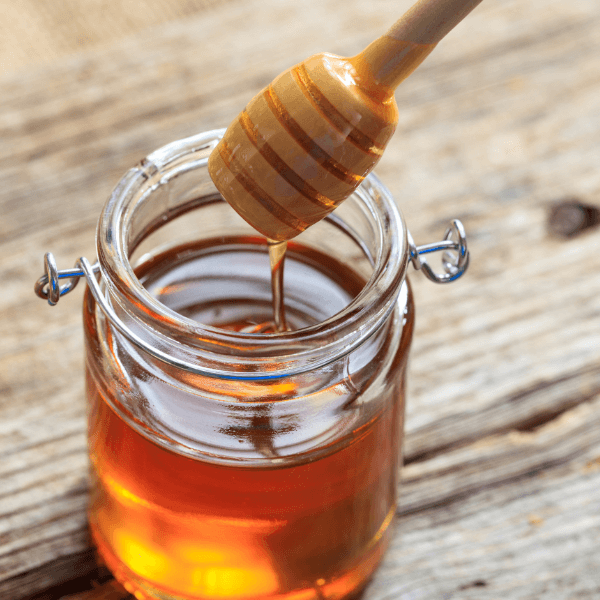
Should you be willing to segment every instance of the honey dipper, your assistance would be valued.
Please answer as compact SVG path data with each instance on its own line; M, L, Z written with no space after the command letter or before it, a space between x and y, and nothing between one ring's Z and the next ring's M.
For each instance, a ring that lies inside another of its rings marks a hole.
M419 0L390 30L353 58L345 58L326 53L315 55L282 73L268 86L255 96L229 128L209 158L209 172L218 190L234 209L258 231L271 240L282 241L291 239L332 211L355 190L380 159L398 121L398 110L394 97L395 88L416 69L442 38L479 4L482 0Z

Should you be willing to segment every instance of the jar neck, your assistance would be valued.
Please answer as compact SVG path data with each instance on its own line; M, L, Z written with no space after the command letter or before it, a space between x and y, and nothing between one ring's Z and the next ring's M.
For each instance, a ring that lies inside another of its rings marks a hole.
M365 286L342 310L320 322L298 330L273 334L242 333L202 324L167 307L146 289L134 272L135 255L171 224L184 223L190 226L189 237L256 236L255 232L230 209L219 196L208 174L207 165L208 156L223 134L223 130L209 132L170 144L152 154L123 177L106 204L98 226L97 238L98 254L107 297L126 325L146 342L183 361L190 372L225 379L267 380L314 370L338 360L365 342L383 326L394 307L406 272L408 258L406 230L402 219L389 193L374 175L370 175L356 192L329 217L303 234L299 240L326 252L339 252L362 261ZM193 215L198 217L200 225L193 226ZM180 239L180 231L176 228L174 237ZM331 242L338 235L340 242Z

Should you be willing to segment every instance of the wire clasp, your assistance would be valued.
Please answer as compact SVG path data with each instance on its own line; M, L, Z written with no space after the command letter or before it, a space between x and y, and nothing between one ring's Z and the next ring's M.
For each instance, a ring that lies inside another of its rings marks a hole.
M77 285L81 277L88 277L80 264L81 258L76 261L74 268L59 271L53 254L49 252L44 255L44 266L45 274L40 277L35 283L34 290L37 296L48 301L48 304L52 306L56 305L61 297L74 289ZM99 263L97 261L91 268L94 274L98 273L100 269ZM62 279L70 279L67 283L62 285L58 282Z
M410 260L414 268L422 271L427 278L436 283L449 283L461 277L467 269L469 264L469 255L464 227L460 220L455 219L447 229L443 241L420 246L416 246L410 232L407 232ZM100 271L100 267L97 261L91 266L86 262L88 269L82 267L83 258L78 259L73 268L59 271L53 254L49 252L44 255L44 267L45 273L36 281L34 289L37 296L48 301L51 306L56 305L61 297L67 294L75 288L82 276L89 279ZM445 273L441 274L436 274L427 262L423 256L443 250L442 263ZM65 285L60 284L60 279L69 279Z
M410 232L408 232L408 243L411 263L416 270L421 270L425 276L433 282L442 284L454 281L463 275L469 266L469 254L464 226L459 219L453 219L444 236L444 241L420 246L416 246ZM442 263L445 273L437 275L422 255L443 251L442 258Z

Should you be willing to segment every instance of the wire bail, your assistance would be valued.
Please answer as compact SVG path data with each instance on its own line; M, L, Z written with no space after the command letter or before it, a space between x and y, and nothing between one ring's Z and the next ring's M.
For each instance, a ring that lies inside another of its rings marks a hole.
M44 266L45 274L40 277L35 283L34 290L37 296L48 301L49 306L55 306L61 297L74 289L77 285L81 277L86 277L86 273L81 267L79 258L75 263L74 268L59 271L53 254L49 252L44 255ZM94 273L98 273L100 269L99 263L97 261L91 268ZM67 283L61 286L58 281L62 279L70 279Z
M428 279L435 283L443 284L454 281L463 275L469 266L469 254L467 246L466 233L462 221L454 219L446 231L443 241L417 247L409 231L408 234L408 241L411 263L416 270L421 270ZM442 258L442 263L445 273L437 275L422 255L443 251Z
M469 254L464 226L460 220L454 219L446 231L443 241L420 246L416 246L410 232L407 232L408 244L411 263L416 270L421 270L426 277L433 282L442 284L454 281L463 275L469 266ZM58 270L54 255L49 251L44 257L44 266L45 274L40 277L35 284L34 290L38 297L47 300L49 305L55 306L61 297L74 289L77 285L81 277L85 277L88 281L100 271L100 266L97 261L86 269L81 266L82 257L75 262L74 268L65 270ZM442 263L445 273L441 274L436 274L423 256L443 250ZM62 279L70 279L67 283L62 285L58 282Z
M146 342L130 329L120 319L103 293L96 276L100 271L100 264L96 261L92 266L84 256L79 258L72 269L59 271L53 253L46 253L44 258L45 274L38 279L34 287L36 294L52 306L56 305L61 297L74 289L82 276L86 278L90 292L100 308L116 329L135 345L157 359L176 368L181 368L193 373L211 377L223 377L222 373L209 367L196 365L170 355ZM446 283L456 280L466 271L469 261L465 232L461 222L455 219L448 229L442 242L417 247L409 232L407 236L410 259L415 269L420 270L432 281L439 283ZM446 274L437 275L421 255L443 250L442 263ZM70 280L62 287L59 282L62 278ZM304 371L293 372L289 375L299 374Z

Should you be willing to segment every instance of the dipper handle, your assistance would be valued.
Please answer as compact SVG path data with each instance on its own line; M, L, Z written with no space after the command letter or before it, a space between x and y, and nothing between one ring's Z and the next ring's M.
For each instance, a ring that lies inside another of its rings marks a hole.
M344 58L325 53L314 56L284 72L252 99L228 130L209 158L209 172L218 190L237 212L257 230L271 240L289 240L328 214L354 191L379 160L397 125L398 111L394 97L395 87L415 70L443 37L479 4L482 0L419 0L390 30L353 58Z

